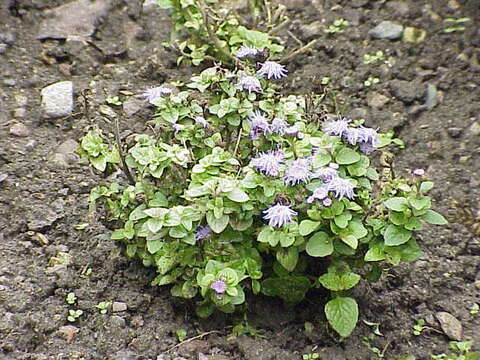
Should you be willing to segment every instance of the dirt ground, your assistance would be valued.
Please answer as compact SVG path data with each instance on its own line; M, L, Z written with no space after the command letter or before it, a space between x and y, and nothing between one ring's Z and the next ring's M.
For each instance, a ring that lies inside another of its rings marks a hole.
M89 189L103 181L72 153L87 125L96 124L111 132L113 115L104 100L119 93L124 101L124 112L117 111L123 132L144 132L153 111L135 96L151 85L187 77L192 69L175 67L175 54L160 45L169 39L169 22L167 14L154 6L143 6L141 0L103 1L94 22L83 21L83 13L74 14L86 36L62 38L65 24L73 15L66 12L63 19L47 11L68 2L59 0L4 0L0 5L0 359L116 359L285 360L301 359L303 354L319 353L322 359L377 359L372 349L377 347L388 360L405 354L421 359L446 351L455 322L442 328L436 318L438 311L452 314L463 326L463 339L473 339L480 348L480 313L472 315L471 305L480 303L480 9L479 0L304 0L284 0L293 23L281 35L290 49L315 38L319 39L311 52L300 55L286 64L289 71L285 92L324 92L323 77L330 77L329 88L344 115L366 119L366 125L378 127L383 131L392 130L406 143L406 149L396 150L395 167L399 175L421 166L437 186L433 189L434 207L451 221L446 227L429 227L417 235L425 252L419 261L394 268L378 283L359 286L355 297L360 301L361 321L352 336L340 342L333 332L326 327L318 294L311 294L303 304L290 308L268 297L251 301L248 321L262 331L260 337L231 336L231 320L221 315L205 320L197 319L189 303L170 298L168 288L151 288L152 271L126 259L109 236L109 230L97 219L87 214ZM73 115L51 120L42 117L40 92L45 86L65 79L74 83L75 99ZM425 40L418 43L372 38L367 32L385 19L427 31ZM327 35L323 29L340 17L352 24L342 33ZM464 30L447 33L445 19L469 17ZM363 55L383 50L385 61L364 65ZM179 328L196 339L175 347ZM425 319L427 328L417 337L411 330L418 319ZM104 315L95 306L102 301L118 302ZM84 310L75 323L66 321L69 309ZM72 306L64 300L69 292L74 292L78 301ZM364 322L379 323L380 337ZM380 81L368 87L363 83L370 77ZM314 325L313 331L305 331L306 320Z

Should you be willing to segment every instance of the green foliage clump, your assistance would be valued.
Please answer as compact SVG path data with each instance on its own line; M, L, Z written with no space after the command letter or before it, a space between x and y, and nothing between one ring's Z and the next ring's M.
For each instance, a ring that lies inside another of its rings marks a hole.
M160 7L171 11L171 17L174 22L172 34L173 43L178 43L178 49L182 54L177 61L179 63L186 59L190 60L193 65L198 65L206 59L212 60L216 59L226 63L236 61L232 55L242 46L254 47L269 52L272 57L280 55L284 48L271 36L267 32L249 29L239 21L245 16L236 15L237 9L234 1L208 0L157 0ZM263 7L268 6L262 1L255 1L249 0L250 15L259 15ZM266 27L272 27L275 20L273 16L268 16Z
M172 91L155 99L156 111L151 134L138 134L125 152L124 163L133 175L134 183L115 182L93 189L91 196L92 205L100 199L115 227L111 238L124 244L127 255L157 269L157 275L151 284L161 286L169 285L173 296L196 300L198 316L207 317L216 309L228 313L243 305L248 295L261 294L278 297L291 304L301 302L311 288L324 288L331 294L325 305L325 314L331 326L343 337L350 335L356 326L359 314L357 302L352 296L354 287L361 281L379 279L383 264L395 265L416 259L422 254L413 233L423 228L422 223L445 224L447 220L431 209L431 201L427 194L434 184L414 175L395 179L386 167L379 173L359 145L325 132L325 122L306 105L306 98L298 95L281 95L275 82L258 77L250 64L246 63L239 69L227 70L219 66L207 68L185 85L171 86ZM333 191L328 192L328 203L311 199L313 192L327 182L314 174L329 168L336 169L338 177L353 185L355 194L340 196ZM118 154L119 150L100 141L102 134L96 132L87 134L81 145L96 169L101 154ZM283 159L276 172L267 173L251 162L261 155L280 153ZM297 182L287 181L285 175L298 160L304 161L311 176ZM292 216L279 224L265 219L265 211L277 205L290 208ZM238 84L247 76L257 77L261 87L256 91L246 91ZM379 134L375 144L379 149L397 141L389 134ZM270 128L279 118L290 131L274 131ZM259 116L269 127L255 128ZM361 130L362 122L354 121L348 126ZM113 168L121 161L110 161ZM92 142L98 150L92 151Z

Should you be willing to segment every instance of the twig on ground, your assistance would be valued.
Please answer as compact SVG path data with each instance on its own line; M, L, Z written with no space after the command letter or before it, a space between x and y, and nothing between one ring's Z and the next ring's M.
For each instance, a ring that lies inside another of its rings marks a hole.
M185 340L173 346L166 350L166 352L169 352L178 347L186 343L188 343L194 340L200 339L208 335L216 333L221 333L221 332L217 330L213 330L213 331L206 332L193 337Z

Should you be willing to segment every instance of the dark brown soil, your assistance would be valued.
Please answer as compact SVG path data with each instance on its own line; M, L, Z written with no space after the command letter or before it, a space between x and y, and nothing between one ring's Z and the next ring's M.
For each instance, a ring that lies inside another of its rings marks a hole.
M122 90L131 115L120 114L122 131L144 132L152 111L130 94L138 94L147 86L188 76L190 68L175 68L175 54L164 49L160 43L168 40L169 26L167 14L153 6L142 8L141 0L116 1L99 23L91 42L36 39L40 25L50 17L46 11L67 2L59 0L5 0L0 6L0 359L165 359L242 360L301 359L303 354L318 352L322 359L377 359L367 344L385 351L384 359L394 359L401 355L414 355L418 359L430 359L430 354L447 351L448 341L434 315L441 310L450 313L462 323L464 339L471 338L480 346L480 314L472 315L468 309L480 300L480 41L480 3L476 0L348 0L284 0L293 23L288 30L303 43L319 38L312 51L294 58L288 65L287 91L324 93L323 77L329 77L327 108L334 97L343 115L366 119L367 126L377 126L383 131L394 129L407 148L396 151L395 166L398 174L422 166L436 185L432 193L436 210L448 216L449 226L428 228L417 235L425 252L419 261L391 269L381 282L359 286L356 296L361 306L361 320L353 335L341 342L326 326L318 293L297 307L288 308L273 299L257 299L251 303L249 320L262 330L263 337L230 337L232 322L224 315L199 321L189 305L169 297L169 289L149 287L153 272L127 260L109 237L109 232L98 219L88 217L87 202L90 189L103 180L71 153L59 158L54 154L65 150L58 146L68 140L78 142L86 127L95 123L110 132L113 124L99 106ZM49 120L43 118L40 109L40 89L61 80L72 80L75 87L75 109L72 117ZM385 19L426 30L427 38L419 44L369 38L368 31ZM127 311L102 314L95 307L101 300L127 303ZM445 34L443 19L469 17L465 30ZM343 32L327 36L322 30L338 18L348 19L352 25ZM388 63L363 64L363 54L382 50ZM438 104L430 109L424 107L427 85L436 86ZM205 335L172 349L178 342L175 332L185 328L188 337ZM416 337L411 330L417 319L425 319L429 328ZM82 309L85 313L74 323L67 322L68 309ZM52 265L64 252L72 256L69 264ZM378 323L383 336L375 336L365 321ZM71 339L63 334L66 325L74 325L78 331ZM67 304L64 297L73 291L78 299L76 306ZM291 49L298 45L286 31L281 34ZM363 82L372 76L380 82L368 88ZM312 333L304 330L306 320L314 325ZM24 124L22 137L12 126ZM75 225L89 223L82 231Z

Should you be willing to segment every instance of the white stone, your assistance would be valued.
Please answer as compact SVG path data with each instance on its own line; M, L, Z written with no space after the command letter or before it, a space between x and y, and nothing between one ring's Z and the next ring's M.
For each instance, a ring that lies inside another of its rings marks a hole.
M41 93L42 99L42 109L46 117L51 118L55 118L72 115L73 107L73 83L70 81L61 81L48 86L42 89Z

